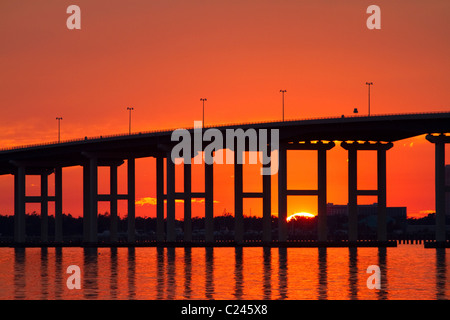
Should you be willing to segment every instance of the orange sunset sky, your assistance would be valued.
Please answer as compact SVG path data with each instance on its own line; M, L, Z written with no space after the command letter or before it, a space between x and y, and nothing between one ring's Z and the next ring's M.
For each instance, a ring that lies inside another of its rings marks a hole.
M281 89L285 89L285 119L351 115L355 107L364 115L367 111L367 80L374 83L371 89L371 114L450 111L450 0L417 1L307 0L167 0L27 1L1 0L0 5L0 142L3 147L53 141L57 139L57 117L61 117L61 140L128 132L128 106L133 106L132 130L137 132L157 129L190 127L203 116L200 98L207 98L205 116L206 125L281 119ZM396 143L387 155L388 206L408 206L408 216L419 216L434 210L434 147L421 136ZM136 184L137 216L156 216L155 163L154 159L138 159ZM347 154L338 146L328 153L328 202L347 204ZM288 188L315 188L316 169L314 152L290 152L288 158ZM63 212L78 216L82 214L82 168L75 167L63 169ZM218 164L215 168L215 214L220 216L226 210L233 213L233 166ZM359 157L358 188L376 188L376 160L374 152L365 152ZM0 214L13 214L13 176L0 176ZM288 199L288 214L302 211L318 213L314 196ZM257 165L244 168L244 191L259 191L262 187ZM381 7L381 31L366 28L367 6L375 4ZM81 9L81 30L68 30L66 7L76 3ZM245 200L244 214L261 215L262 200ZM100 168L99 193L108 193L109 179L106 168ZM39 195L39 177L28 177L26 194ZM194 191L202 191L202 166L193 168ZM119 192L126 193L126 163L119 170ZM276 176L273 177L272 213L277 214ZM193 215L203 215L203 203L193 202ZM177 169L177 191L182 191L182 168ZM376 197L359 197L359 204L376 202ZM126 215L126 202L119 204L119 216ZM39 211L39 206L27 205L27 212ZM182 205L177 205L177 218L183 217ZM109 211L108 204L100 204L99 212Z

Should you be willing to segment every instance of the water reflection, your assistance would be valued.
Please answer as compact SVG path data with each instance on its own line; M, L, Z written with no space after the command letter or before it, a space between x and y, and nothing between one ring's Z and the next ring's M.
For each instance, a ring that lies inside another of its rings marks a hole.
M205 250L205 292L206 298L210 300L215 298L214 297L214 248L212 247L206 247Z
M192 280L192 249L188 247L187 247L185 248L184 249L184 278L185 276L184 285L184 299L189 299L191 298L192 290L191 286Z
M235 250L235 263L234 276L235 288L234 293L234 297L239 300L242 299L243 295L243 248L241 247L236 247Z
M266 300L270 300L271 298L271 275L272 271L271 264L271 248L267 247L264 247L263 250L263 299Z
M41 290L41 298L39 298L43 300L47 299L48 295L48 266L48 248L44 247L41 250L40 260L41 260L40 270Z
M55 282L55 299L62 299L63 297L64 287L63 287L65 283L63 277L64 273L63 268L63 250L61 247L57 247L56 249L55 247L55 272L54 276Z
M368 257L366 248L342 248L340 259L343 264L336 264L334 249L321 248L308 250L279 248L242 248L234 248L234 261L230 257L231 249L211 248L121 248L101 249L91 248L77 249L55 248L53 257L51 248L33 249L14 248L9 262L3 264L3 274L13 271L9 280L14 287L3 289L0 293L2 299L63 299L72 297L90 299L135 299L139 297L145 299L221 299L229 297L236 299L304 299L303 289L313 293L313 298L326 299L336 296L352 300L363 299L449 299L446 249L432 249L415 256L411 247L399 254L399 249L372 248ZM415 273L425 279L420 272L434 272L431 282L419 281L414 292L410 290L411 285L405 282L405 287L399 280L405 262L423 267L410 269L411 280ZM66 289L66 269L71 263L81 266L82 291L72 291ZM366 268L368 264L377 263L381 272L381 290L366 289ZM296 284L300 278L296 278L298 269L318 270L300 275L309 274L300 288ZM390 275L392 289L387 285ZM144 287L144 295L138 291ZM141 268L138 261L144 261ZM289 261L292 267L289 271Z
M109 280L110 286L110 291L111 299L115 299L117 298L118 290L118 253L117 248L112 247L110 250L110 282Z
M26 283L25 262L25 258L26 248L15 248L14 251L14 299L26 299Z
M357 261L358 263L357 252L357 248L353 247L350 247L349 250L349 298L350 300L354 300L358 299L357 292L358 294L358 268Z
M378 248L378 266L380 267L381 277L381 287L380 289L376 291L379 300L387 300L388 298L388 291L387 270L387 249L385 248Z
M327 248L318 248L318 253L319 275L318 296L318 300L322 300L327 299L327 287L328 283L327 266Z
M176 265L175 261L176 255L176 249L172 247L166 248L167 252L167 263L166 267L167 283L166 287L167 295L167 299L171 300L175 298L175 294L177 285L176 276L175 271L176 273Z
M87 299L97 299L98 295L98 248L84 248L83 251L83 273L82 271L83 287L84 297Z
M446 299L445 291L446 291L446 256L446 250L443 248L437 248L436 251L436 299Z
M165 266L164 261L165 249L162 247L157 247L157 269L156 274L157 272L157 278L156 291L157 295L156 298L160 300L165 298L164 297L165 275Z
M280 248L278 249L279 257L279 268L278 272L279 280L279 299L283 300L288 298L287 289L288 282L287 277L288 272L287 257L287 248Z
M135 248L131 247L129 248L128 249L128 266L127 270L128 280L128 299L132 300L135 299L136 291L136 284L135 286L136 280L135 276L136 274L136 261Z

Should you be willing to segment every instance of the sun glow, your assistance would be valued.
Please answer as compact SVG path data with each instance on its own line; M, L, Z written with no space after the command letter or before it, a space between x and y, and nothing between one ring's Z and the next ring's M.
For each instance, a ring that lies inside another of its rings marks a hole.
M295 213L291 215L286 219L288 222L293 219L297 217L308 218L314 218L315 216L315 215L310 213L304 212L298 212L300 213Z

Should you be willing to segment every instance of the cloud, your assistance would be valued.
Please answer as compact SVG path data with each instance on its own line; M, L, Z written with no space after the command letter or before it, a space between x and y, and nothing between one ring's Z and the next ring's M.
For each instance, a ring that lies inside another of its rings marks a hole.
M136 199L135 204L140 206L149 205L155 205L158 203L157 202L156 198L152 197L144 197L137 200ZM193 203L204 203L205 201L205 199L200 199L195 198L191 199L192 204ZM184 200L182 199L175 199L175 203L184 203ZM212 201L215 203L219 203L220 202L216 200ZM166 200L163 201L166 202Z

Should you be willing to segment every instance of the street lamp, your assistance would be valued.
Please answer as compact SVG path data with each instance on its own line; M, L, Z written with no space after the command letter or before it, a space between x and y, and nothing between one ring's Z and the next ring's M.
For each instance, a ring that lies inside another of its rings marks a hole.
M280 90L280 93L282 93L282 121L284 121L284 95L286 91L287 93L287 90Z
M56 119L58 123L58 143L60 143L60 121L64 118L60 117L56 117Z
M203 104L202 111L202 123L204 127L204 112L205 108L204 107L205 101L207 101L207 99L205 98L200 98L200 101L202 101L202 106Z
M135 109L132 107L127 107L127 109L129 112L129 134L131 134L131 111Z
M370 86L374 84L371 82L366 82L366 85L368 85L368 116L370 116Z

